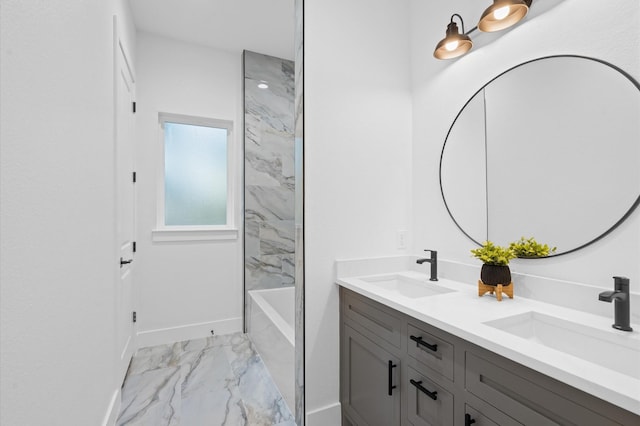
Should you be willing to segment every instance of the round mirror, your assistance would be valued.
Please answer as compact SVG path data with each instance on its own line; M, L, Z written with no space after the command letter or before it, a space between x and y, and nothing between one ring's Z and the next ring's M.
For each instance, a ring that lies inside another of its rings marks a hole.
M640 85L625 72L610 64L587 57L561 55L542 58L523 63L500 74L475 93L458 114L447 134L440 159L440 186L447 210L456 224L470 239L479 244L487 239L504 246L524 236L557 247L556 255L568 253L584 247L604 237L629 216L640 202Z

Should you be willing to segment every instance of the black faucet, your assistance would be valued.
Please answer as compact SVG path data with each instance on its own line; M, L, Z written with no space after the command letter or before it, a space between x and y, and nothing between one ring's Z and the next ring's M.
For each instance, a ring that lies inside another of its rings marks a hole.
M421 264L425 262L429 262L431 264L430 273L430 280L433 281L438 281L437 274L437 252L438 251L425 249L424 251L430 252L430 258L422 258L417 260L417 264Z
M614 305L614 323L611 327L625 331L632 331L630 324L630 307L629 278L614 276L614 291L606 291L599 294L599 301L611 302L615 300Z

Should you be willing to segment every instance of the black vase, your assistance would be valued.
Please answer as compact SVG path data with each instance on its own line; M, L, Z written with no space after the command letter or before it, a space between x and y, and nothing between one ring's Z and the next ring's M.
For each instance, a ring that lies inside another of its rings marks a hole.
M510 269L508 265L495 265L483 264L481 270L481 280L484 284L489 285L496 285L500 284L505 285L509 285L511 282L511 278Z

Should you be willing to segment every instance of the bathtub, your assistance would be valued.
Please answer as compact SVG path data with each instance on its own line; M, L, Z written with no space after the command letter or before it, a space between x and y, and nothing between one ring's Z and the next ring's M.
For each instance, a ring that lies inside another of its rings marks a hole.
M248 292L249 296L248 334L292 413L295 407L295 340L294 336L295 302L295 287L260 290L253 290Z

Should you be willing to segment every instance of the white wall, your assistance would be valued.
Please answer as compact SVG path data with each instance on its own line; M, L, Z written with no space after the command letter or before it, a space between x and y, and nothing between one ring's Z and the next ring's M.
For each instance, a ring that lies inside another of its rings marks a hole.
M462 13L469 31L486 5L467 0L436 3L419 0L327 2L307 0L305 4L305 263L306 313L306 405L309 425L335 423L338 413L338 295L333 280L334 259L396 254L395 230L403 227L409 230L409 252L418 254L425 248L439 249L441 258L473 263L468 251L474 245L459 231L446 212L438 184L439 158L446 133L460 108L476 90L499 72L531 58L561 53L591 56L610 61L640 80L639 31L640 7L635 0L616 1L616 8L596 0L536 0L529 17L520 25L499 35L474 33L474 50L462 59L438 62L432 55L435 44L442 38L452 13ZM579 252L534 263L512 262L514 271L610 287L613 273L630 276L634 290L640 289L640 221L638 211L609 237ZM607 44L620 36L613 49ZM410 59L411 77L405 76Z
M530 14L524 22L503 34L471 34L477 44L469 54L456 60L438 61L431 56L435 44L442 38L451 13L457 12L465 18L467 27L473 27L484 6L468 0L460 0L435 7L428 2L412 0L413 75L414 93L413 116L413 231L416 251L428 246L439 249L441 258L475 264L468 251L475 246L455 226L446 212L438 184L438 168L441 149L449 127L459 110L474 92L494 76L515 65L534 58L556 54L579 54L605 60L619 67L640 81L640 31L640 4L635 0L619 0L613 8L609 3L595 0L534 1ZM590 246L577 252L545 260L532 261L516 260L510 264L513 271L584 283L611 288L613 274L631 277L632 291L640 291L640 211L636 210L633 215L610 235Z
M242 165L241 145L242 141L242 60L241 55L183 43L145 33L137 33L136 66L138 76L136 125L137 129L136 166L138 175L137 192L137 245L135 277L138 292L137 299L139 345L144 346L204 336L213 328L217 334L241 330L242 302L241 203L242 189L237 186L235 222L239 229L238 239L202 242L152 242L152 229L156 228L156 178L158 168L162 166L158 157L162 143L159 135L158 112L163 112L230 120L234 121L234 143L237 164ZM241 185L241 167L237 166L235 180L237 185Z
M306 0L305 5L304 51L305 177L305 307L306 405L308 426L339 424L339 364L338 289L334 282L334 260L340 258L397 254L403 251L396 249L396 230L410 228L410 153L411 105L409 55L408 2L393 0L363 0L346 2L338 0Z
M121 383L116 383L115 350L114 285L119 262L115 255L113 91L113 15L117 9L123 24L128 18L123 3L96 1L73 2L53 0L47 2L3 1L0 19L0 138L1 142L0 273L1 290L0 353L0 423L8 425L34 425L101 424Z

